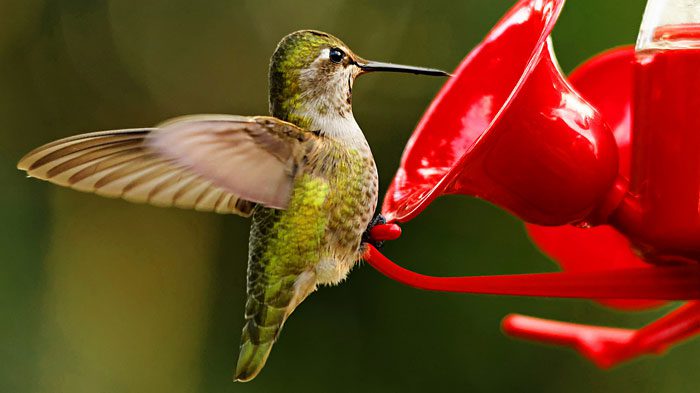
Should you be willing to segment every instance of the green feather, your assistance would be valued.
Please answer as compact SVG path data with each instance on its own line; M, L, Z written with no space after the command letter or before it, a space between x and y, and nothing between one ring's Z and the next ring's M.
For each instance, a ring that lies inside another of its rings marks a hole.
M297 294L295 283L300 275L312 269L320 258L321 243L328 219L324 206L329 193L329 184L323 179L304 174L297 181L287 210L281 210L259 207L254 210L249 249L248 282L248 299L245 312L246 320L242 335L240 353L234 378L239 381L247 381L255 377L264 365L274 342L277 338L286 319L294 308L308 293Z

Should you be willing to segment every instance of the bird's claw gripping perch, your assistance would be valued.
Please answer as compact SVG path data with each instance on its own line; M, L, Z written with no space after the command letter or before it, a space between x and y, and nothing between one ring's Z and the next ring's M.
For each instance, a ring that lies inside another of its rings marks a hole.
M401 234L401 229L396 223L387 223L386 218L381 214L377 214L369 224L362 236L362 243L370 244L377 248L381 248L384 242L384 241L397 239Z

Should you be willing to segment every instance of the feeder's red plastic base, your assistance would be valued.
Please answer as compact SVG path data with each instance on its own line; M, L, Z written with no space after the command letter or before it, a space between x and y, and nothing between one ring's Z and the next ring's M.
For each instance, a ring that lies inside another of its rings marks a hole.
M413 272L392 262L372 246L368 244L364 259L377 270L388 277L407 285L426 290L469 293L536 296L622 299L658 299L669 300L700 299L700 265L695 264L657 267L653 266L588 272L567 272L490 276L458 277L434 277ZM501 324L504 333L518 338L573 348L602 368L608 368L628 360L647 354L660 354L669 347L700 332L700 301L694 300L687 303L661 318L638 330L586 325L555 321L515 314L507 315ZM397 224L377 225L371 232L377 241L396 239L401 231Z
M654 267L629 268L598 271L539 273L486 276L438 277L421 274L404 268L393 262L382 254L373 245L367 245L363 259L379 272L394 280L419 289L435 291L480 294L595 299L642 299L665 300L700 300L700 264Z

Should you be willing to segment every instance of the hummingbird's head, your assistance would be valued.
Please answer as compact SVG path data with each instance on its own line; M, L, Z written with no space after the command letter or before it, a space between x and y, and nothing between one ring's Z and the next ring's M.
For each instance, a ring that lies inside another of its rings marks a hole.
M273 116L295 123L301 127L310 128L314 118L318 117L335 116L346 117L351 116L352 89L355 77L365 73L375 71L403 72L407 73L446 76L450 74L440 70L368 61L355 54L341 40L327 33L311 30L301 30L288 35L281 40L271 59L269 75L270 81L270 109Z

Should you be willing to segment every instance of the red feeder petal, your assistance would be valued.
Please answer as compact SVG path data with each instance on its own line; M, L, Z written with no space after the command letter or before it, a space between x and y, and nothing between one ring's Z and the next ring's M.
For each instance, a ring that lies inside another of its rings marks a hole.
M563 5L563 0L523 0L514 6L475 49L466 57L429 107L407 145L398 171L385 197L382 211L389 221L408 221L420 212L437 196L448 193L466 194L486 199L510 211L525 221L547 225L558 225L595 219L618 174L617 149L612 133L600 114L574 91L559 71L548 38Z

